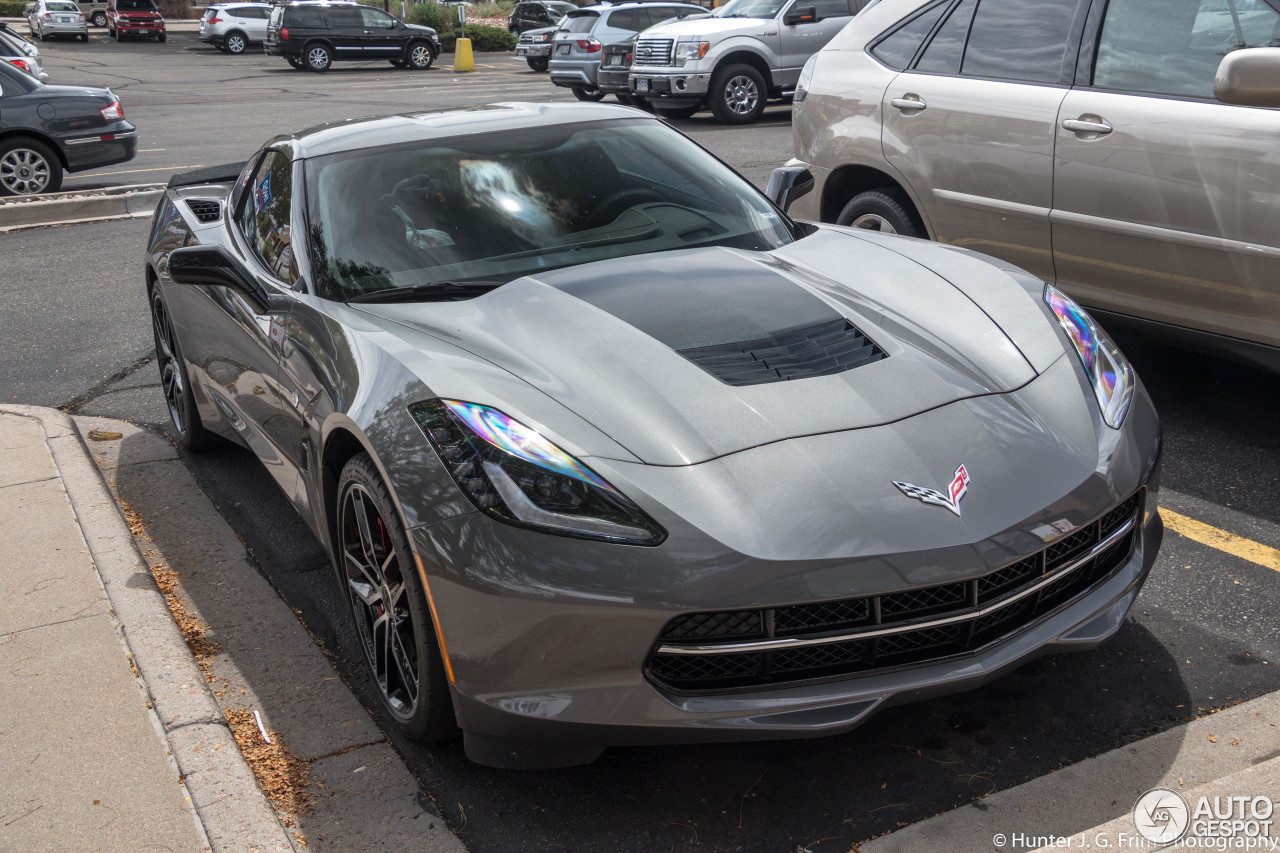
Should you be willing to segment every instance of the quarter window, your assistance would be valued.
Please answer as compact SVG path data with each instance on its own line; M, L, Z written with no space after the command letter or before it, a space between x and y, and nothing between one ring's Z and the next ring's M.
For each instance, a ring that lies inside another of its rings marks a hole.
M262 261L276 278L290 284L298 277L291 242L292 161L278 150L267 153L251 177L239 221L242 231Z
M1031 3L1026 0L980 0L971 29L962 67L963 75L1030 82L1053 83L1060 79L1065 50L1079 0L1047 0ZM1166 3L1148 4L1151 8L1162 9Z
M924 40L940 18L948 4L939 3L901 25L887 36L881 39L871 50L872 55L886 65L897 70L904 70L915 55Z
M1280 14L1262 0L1164 0L1155 8L1143 0L1110 0L1099 41L1093 86L1132 92L1213 99L1214 76L1223 56L1236 49L1280 45Z

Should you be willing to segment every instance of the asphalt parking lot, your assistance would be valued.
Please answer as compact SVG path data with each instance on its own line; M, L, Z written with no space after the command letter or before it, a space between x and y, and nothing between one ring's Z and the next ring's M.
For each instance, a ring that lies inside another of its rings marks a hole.
M1280 635L1273 604L1280 592L1280 569L1249 543L1280 549L1280 377L1162 344L1126 330L1114 330L1160 409L1165 428L1162 509L1220 532L1212 547L1175 531L1194 527L1173 521L1155 568L1131 618L1114 641L1091 653L1045 658L980 691L900 708L845 736L814 741L610 750L593 766L540 773L499 772L467 763L458 743L429 749L397 740L399 752L460 837L474 851L545 850L848 851L852 844L1245 699L1280 689ZM142 151L133 163L71 178L66 188L163 181L176 169L241 160L273 133L325 121L383 112L451 107L497 100L571 98L512 58L482 56L475 75L456 75L443 67L416 74L368 64L337 67L325 76L294 71L277 58L225 56L176 34L166 43L105 44L98 33L87 46L65 41L42 46L53 82L108 82L143 135ZM0 237L6 274L0 287L0 323L9 346L0 366L0 399L126 418L163 430L168 424L149 356L152 345L141 277L145 219L37 230ZM258 464L243 450L231 448L187 458L203 487L251 550L263 572L301 616L369 707L377 708L324 555ZM758 183L791 152L786 110L774 107L759 127L727 130L703 115L677 125Z

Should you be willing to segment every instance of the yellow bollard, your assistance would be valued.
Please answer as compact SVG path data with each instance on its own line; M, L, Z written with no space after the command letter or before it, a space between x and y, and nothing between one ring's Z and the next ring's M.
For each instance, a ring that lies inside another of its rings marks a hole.
M469 38L458 38L455 43L455 58L453 68L454 72L470 72L475 70L474 60L471 41Z

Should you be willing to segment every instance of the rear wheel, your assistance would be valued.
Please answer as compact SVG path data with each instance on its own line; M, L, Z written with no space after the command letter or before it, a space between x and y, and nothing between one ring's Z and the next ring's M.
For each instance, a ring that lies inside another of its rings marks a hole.
M286 58L289 64L294 68L302 71L305 67L301 59L295 56L287 56Z
M412 551L391 496L369 454L361 453L345 464L338 483L336 554L339 572L358 638L384 707L404 734L418 740L437 741L458 736L441 652Z
M719 69L713 76L710 93L710 106L717 119L725 124L745 124L755 122L762 114L765 107L766 97L765 81L759 71L748 65L738 64Z
M79 34L79 39L83 42L87 43L88 39L88 35L86 31L86 33Z
M392 66L401 69L407 68L408 64L406 60L400 59L393 59L388 61Z
M700 105L696 104L692 106L674 108L654 105L653 110L660 116L667 119L681 120L690 118L699 111Z
M107 19L105 13L101 12L95 12L92 17L91 21L94 26L99 27L105 27L107 24Z
M837 218L837 224L886 233L915 237L927 238L927 232L905 193L894 186L861 192L848 202Z
M407 59L409 67L413 70L425 70L431 67L434 60L434 56L429 46L424 42L415 42L410 45L408 50Z
M544 72L548 70L549 64L549 59L545 57L526 57L527 64L534 72Z
M313 44L306 47L304 54L306 66L309 70L316 72L324 72L330 69L332 61L332 53L329 47L323 44Z
M224 49L229 53L236 55L242 54L247 49L248 43L247 37L242 33L238 31L233 31L227 35L224 41Z
M593 102L597 102L603 99L604 95L597 90L590 90L582 88L573 88L572 91L575 97L580 101Z
M181 354L175 330L165 303L157 285L152 294L153 331L158 367L162 382L162 390L172 423L181 446L188 451L199 451L217 444L219 438L204 427L192 396L191 385Z
M62 168L59 160L46 144L28 137L14 137L0 141L0 196L17 196L56 192L62 184Z

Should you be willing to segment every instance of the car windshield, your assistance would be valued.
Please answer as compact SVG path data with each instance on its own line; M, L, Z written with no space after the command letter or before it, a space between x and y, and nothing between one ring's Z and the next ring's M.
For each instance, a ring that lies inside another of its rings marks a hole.
M623 119L456 137L328 155L307 161L307 194L314 277L321 297L343 301L381 290L472 280L502 283L542 271L625 256L702 246L722 246L745 250L772 250L793 240L788 223L749 183L679 133L653 120Z
M784 5L783 0L729 0L729 2L712 12L714 16L725 18L773 18Z

